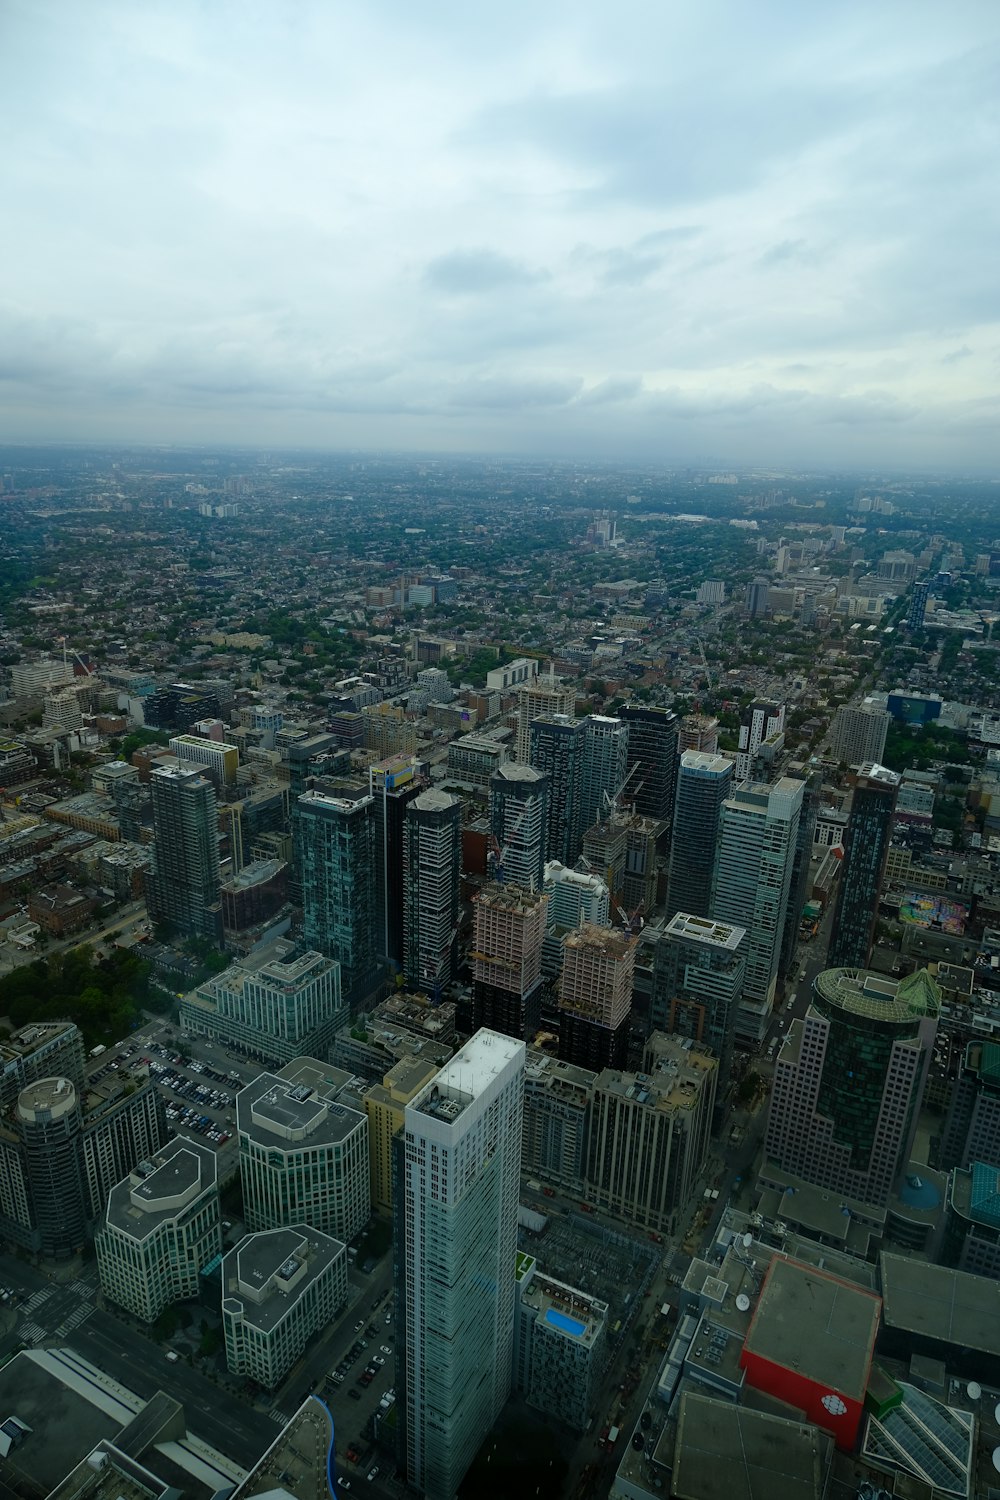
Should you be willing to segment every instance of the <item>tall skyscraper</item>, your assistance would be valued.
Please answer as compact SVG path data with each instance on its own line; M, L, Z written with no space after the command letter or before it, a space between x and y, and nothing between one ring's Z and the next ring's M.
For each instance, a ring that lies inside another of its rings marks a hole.
M891 717L887 711L865 704L858 706L846 704L838 707L831 730L831 756L837 761L853 766L869 762L881 763Z
M628 730L628 748L627 759L628 777L625 800L633 804L638 812L648 817L670 823L673 813L678 754L679 723L676 715L667 708L628 703L619 713Z
M930 589L930 581L924 581L915 582L906 622L908 628L912 630L918 630L923 628L927 603Z
M862 969L837 967L820 973L814 982L812 1002L803 1020L793 1020L776 1063L766 1140L767 1166L794 1176L816 1186L872 1204L885 1206L911 1155L926 1076L933 1050L941 993L925 969L898 981Z
M804 783L784 776L772 785L737 787L723 804L711 908L713 918L745 927L747 935L743 994L737 1017L737 1034L756 1044L764 1036L773 1005L803 797Z
M761 617L767 613L769 585L767 577L759 576L751 581L746 590L746 608L748 616L751 620Z
M305 792L295 804L296 861L301 885L303 908L303 935L306 946L337 960L340 966L341 991L345 1004L357 1000L373 988L379 973L378 958L374 797L359 790L352 795L338 796L320 791Z
M725 1106L731 1071L738 1008L742 997L746 963L747 935L744 927L678 912L667 925L656 943L650 1015L652 1031L685 1036L709 1045L719 1062L716 1105L720 1110Z
M379 954L397 970L402 967L405 894L403 844L406 808L423 790L423 782L417 777L417 762L412 755L396 755L369 767L369 788L374 798L376 863L377 871L375 883L377 943Z
M785 704L759 700L752 703L743 711L739 730L738 749L734 773L736 782L743 782L752 774L753 764L763 742L781 733L785 722Z
M481 890L473 900L475 928L472 950L469 955L473 969L473 1028L485 1027L512 1036L531 1040L538 1028L540 1017L542 951L546 928L547 894L513 886L492 885Z
M457 959L456 940L459 923L462 805L461 799L444 791L427 789L407 805L404 826L405 899L404 904L404 972L411 983L438 992L455 978Z
M546 851L549 793L549 777L531 766L512 762L499 767L490 778L490 825L497 858L495 876L505 884L517 885L527 890L538 891L542 889Z
M518 719L516 745L516 760L523 764L535 764L531 752L531 725L536 718L555 715L572 717L575 712L576 696L575 689L562 686L553 678L536 678L521 685L518 694Z
M605 819L610 807L614 805L626 779L629 736L628 726L619 719L601 715L590 715L584 721L584 747L578 791L581 835L596 822Z
M213 785L200 771L159 766L150 777L154 837L151 870L146 882L147 905L152 921L170 926L185 935L220 943L222 934L217 805Z
M410 1484L434 1500L450 1500L508 1397L512 1374L515 1274L525 1060L524 1042L481 1029L405 1108L405 1128L396 1139L394 1245L397 1319L396 1382L399 1393L399 1452Z
M581 824L580 786L583 773L586 722L562 714L534 718L531 723L530 757L533 768L549 775L548 823L546 845L546 858L573 866L581 851L584 828Z
M588 924L568 933L563 940L563 965L559 988L560 1056L566 1061L595 1070L626 1066L637 940L627 933Z
M666 911L668 918L680 910L694 916L709 917L721 808L732 787L733 765L731 760L705 751L685 751L680 758L673 822Z
M892 820L901 779L899 775L877 764L869 763L861 767L856 780L845 837L844 854L828 956L831 967L864 968L869 961L873 940L878 900L890 843Z

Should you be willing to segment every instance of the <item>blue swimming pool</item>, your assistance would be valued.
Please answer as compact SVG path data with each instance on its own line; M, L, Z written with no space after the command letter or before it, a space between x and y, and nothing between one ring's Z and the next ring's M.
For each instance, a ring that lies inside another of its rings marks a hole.
M546 1310L545 1320L562 1331L578 1337L584 1334L587 1326L582 1322L570 1317L551 1307Z

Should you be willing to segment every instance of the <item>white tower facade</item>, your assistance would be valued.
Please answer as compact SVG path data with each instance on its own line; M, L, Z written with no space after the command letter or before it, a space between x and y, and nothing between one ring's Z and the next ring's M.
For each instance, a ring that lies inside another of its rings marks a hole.
M511 1384L522 1119L526 1049L523 1042L483 1028L471 1039L406 1108L401 1208L405 1225L404 1286L397 1289L405 1331L401 1350L407 1474L410 1483L437 1500L450 1500L507 1398Z

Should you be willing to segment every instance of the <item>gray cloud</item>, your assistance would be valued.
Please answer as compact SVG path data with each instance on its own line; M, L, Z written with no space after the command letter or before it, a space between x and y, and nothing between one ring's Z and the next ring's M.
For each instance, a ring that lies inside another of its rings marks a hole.
M0 437L342 443L676 458L708 452L728 461L998 463L999 229L995 168L1000 137L1000 11L962 0L942 10L847 0L834 13L781 0L751 10L731 0L652 8L643 0L477 9L439 0L405 10L384 0L262 8L249 28L237 0L205 6L12 0L4 11L0 79L7 114L0 177L6 271L0 322Z

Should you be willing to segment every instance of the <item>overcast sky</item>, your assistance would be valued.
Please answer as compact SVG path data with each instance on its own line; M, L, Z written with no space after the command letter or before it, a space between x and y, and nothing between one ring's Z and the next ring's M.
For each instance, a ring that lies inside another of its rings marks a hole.
M501 0L319 0L0 0L0 257L0 440L104 440L441 449L723 464L1000 468L1000 2L967 0L816 4L775 0Z

